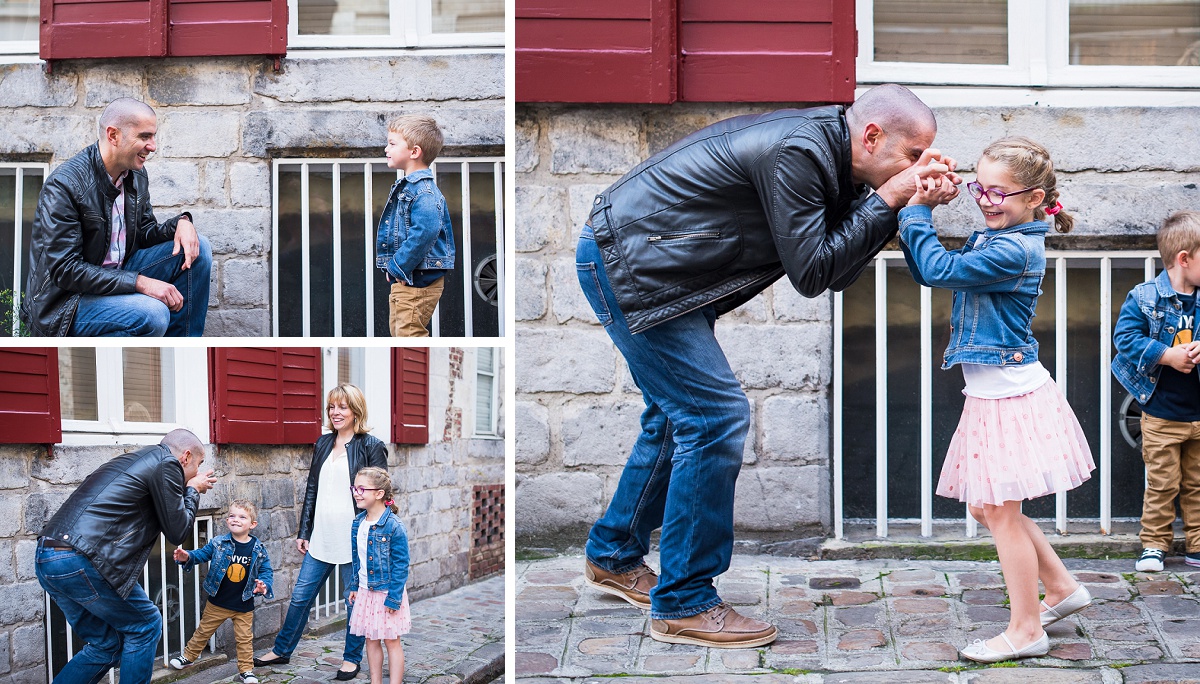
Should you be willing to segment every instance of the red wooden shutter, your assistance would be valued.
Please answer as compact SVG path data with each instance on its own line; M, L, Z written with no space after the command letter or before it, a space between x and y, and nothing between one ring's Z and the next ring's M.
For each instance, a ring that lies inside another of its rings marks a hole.
M515 17L516 101L669 103L676 100L676 0L517 0Z
M39 56L44 60L78 58L123 57L159 57L167 55L166 26L166 0L41 0L40 13L40 43Z
M62 438L58 359L57 348L0 348L0 443L23 443L52 444L61 442Z
M856 54L855 43L854 3L847 0L800 1L790 0L756 0L752 2L730 2L726 0L680 0L680 100L689 101L800 102L853 102L855 85L854 62Z
M210 352L210 377L212 433L214 443L275 444L301 444L315 442L321 433L322 395L320 351L315 348L212 348Z
M169 0L169 55L174 56L203 56L257 54L282 55L286 53L288 11L286 0Z
M425 348L393 348L392 370L393 374L393 405L392 428L393 441L398 444L425 444L429 442L429 350Z

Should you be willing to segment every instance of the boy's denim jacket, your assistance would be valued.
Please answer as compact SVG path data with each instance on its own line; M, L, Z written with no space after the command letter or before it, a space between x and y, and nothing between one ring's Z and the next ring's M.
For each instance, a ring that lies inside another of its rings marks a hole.
M230 564L235 545L231 533L226 533L211 540L201 548L190 552L189 558L185 561L176 563L184 566L185 571L191 571L196 564L210 561L209 570L203 585L204 592L211 596L216 594ZM242 600L252 600L256 579L261 579L267 587L266 599L273 599L273 571L264 545L257 537L251 536L254 541L252 553L254 557L248 572L246 584L242 596Z
M387 507L382 516L368 531L367 550L367 588L374 591L386 591L385 608L400 609L409 570L409 554L405 527L398 517ZM358 547L358 531L367 513L362 510L355 519L351 530L352 552L352 572L346 583L346 597L350 592L359 590L358 583L361 570Z
M414 271L424 269L452 270L455 262L455 243L446 200L434 182L430 169L422 169L407 175L393 184L378 227L376 242L376 266L386 271L392 278L411 285Z
M953 290L950 342L944 354L943 370L960 363L1000 366L1030 364L1038 359L1038 344L1032 333L1031 324L1045 271L1044 237L1049 227L1045 222L1036 221L994 231L974 232L960 250L948 251L940 244L932 224L932 209L922 204L903 208L899 214L901 243L905 258L915 280L922 285Z
M1113 341L1117 352L1111 363L1111 370L1118 381L1141 404L1147 403L1153 394L1162 368L1159 361L1170 346L1181 325L1182 304L1171 284L1168 272L1164 270L1154 280L1141 283L1132 289L1121 308L1114 330Z

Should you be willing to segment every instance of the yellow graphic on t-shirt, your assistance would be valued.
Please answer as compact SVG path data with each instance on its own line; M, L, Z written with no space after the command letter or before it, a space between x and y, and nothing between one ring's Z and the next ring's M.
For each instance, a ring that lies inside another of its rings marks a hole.
M232 582L237 583L242 581L246 578L247 571L246 567L239 563L232 563L227 570L227 578Z

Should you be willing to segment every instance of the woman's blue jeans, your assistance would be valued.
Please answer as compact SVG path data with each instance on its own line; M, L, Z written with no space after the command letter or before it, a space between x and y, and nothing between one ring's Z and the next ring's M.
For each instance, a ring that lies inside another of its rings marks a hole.
M272 651L279 657L290 657L302 637L313 605L319 591L335 567L339 567L341 582L340 595L344 595L345 585L349 575L352 571L350 563L338 565L323 562L314 558L310 553L306 553L302 562L284 622L276 638ZM347 604L345 644L342 660L356 664L361 662L365 638L348 632L352 606Z
M63 684L95 684L103 680L109 669L120 666L122 684L146 684L150 682L162 627L162 615L140 585L135 585L128 598L121 598L101 576L87 558L75 550L45 548L39 540L35 562L35 572L39 582L62 611L72 628L76 640L86 644L60 671L53 681Z
M697 614L720 604L712 579L728 569L732 552L734 492L750 422L749 403L714 335L715 310L709 305L634 334L630 332L613 294L596 244L587 228L577 247L577 274L586 298L624 358L647 406L641 417L641 430L605 514L592 526L586 546L588 560L611 572L622 572L639 565L650 547L650 533L661 526L659 583L650 593L653 619L673 619Z

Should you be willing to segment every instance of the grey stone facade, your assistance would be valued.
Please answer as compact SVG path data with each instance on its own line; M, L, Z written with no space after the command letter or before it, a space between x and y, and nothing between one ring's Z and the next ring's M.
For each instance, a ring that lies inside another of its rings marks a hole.
M0 160L48 162L52 168L96 140L96 121L104 106L119 96L141 98L157 110L159 125L158 151L147 164L152 202L160 220L186 209L193 213L198 230L212 242L214 261L206 336L270 336L271 159L285 157L326 156L381 157L389 119L405 113L427 113L438 119L446 138L446 154L504 154L504 58L502 49L468 50L418 51L389 57L321 56L320 51L293 51L275 73L270 59L251 57L102 60L57 61L48 75L39 63L0 64L0 115L5 121Z
M588 528L609 501L637 430L642 401L621 358L594 317L579 288L573 264L575 242L595 196L635 164L699 128L730 116L765 111L771 106L746 105L598 106L518 104L514 144L516 183L516 403L516 543L528 546L581 547ZM832 296L805 299L782 280L750 302L719 320L716 333L751 403L752 425L737 489L735 523L740 538L800 538L829 532L832 519L831 462ZM1025 134L1048 146L1056 163L1064 203L1077 220L1075 232L1052 243L1055 248L1153 247L1153 231L1170 212L1200 206L1200 158L1177 142L1198 132L1194 110L1184 107L1108 108L976 107L935 108L940 130L935 145L960 161L960 170L970 173L985 144L1007 134ZM946 237L962 237L981 226L976 207L965 195L937 213L935 222Z
M487 438L473 438L461 419L472 412L475 400L474 364L464 362L476 349L434 348L430 356L430 442L425 445L389 445L388 463L398 495L399 515L408 528L411 562L408 588L411 601L442 594L467 584L472 525L472 486L504 482L504 386L499 387L499 436ZM33 571L37 533L90 472L109 459L136 448L132 446L56 446L51 457L43 445L0 445L0 593L0 684L46 682L45 597ZM211 448L203 468L215 468L218 484L201 498L201 514L214 514L214 534L225 533L223 518L228 501L244 497L259 504L258 526L253 533L265 543L275 571L273 600L260 603L255 612L255 634L260 646L274 636L282 625L302 558L294 543L312 455L312 446L223 445ZM217 644L233 657L233 629L227 624L217 632ZM383 415L368 416L376 434L387 441L389 417ZM496 375L502 381L505 373L501 362Z

